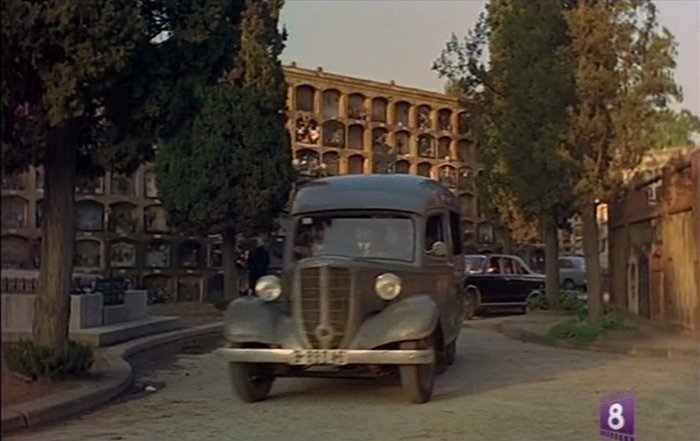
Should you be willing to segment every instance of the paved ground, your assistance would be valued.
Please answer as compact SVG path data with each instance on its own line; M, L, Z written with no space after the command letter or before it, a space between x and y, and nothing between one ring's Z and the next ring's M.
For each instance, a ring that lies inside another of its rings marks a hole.
M398 384L391 380L282 379L277 382L269 400L251 405L242 404L233 396L226 381L224 363L206 350L189 350L177 359L161 353L156 364L138 360L139 386L154 384L156 391L126 398L95 412L46 429L8 436L7 440L88 441L224 440L229 441L283 440L288 441L411 440L588 441L598 439L598 406L602 397L627 389L635 389L637 396L637 441L700 440L700 382L697 362L642 358L560 349L511 340L489 329L495 320L482 320L463 330L457 363L439 380L433 401L422 406L404 403Z

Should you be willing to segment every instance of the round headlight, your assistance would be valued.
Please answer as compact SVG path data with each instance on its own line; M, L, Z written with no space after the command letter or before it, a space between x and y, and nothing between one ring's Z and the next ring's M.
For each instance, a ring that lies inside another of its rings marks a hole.
M282 291L280 279L276 276L272 275L267 275L260 278L257 282L255 286L255 292L257 296L263 300L268 302L273 301L280 297Z
M378 296L384 300L393 300L401 293L401 279L397 275L390 273L385 273L377 276L375 283L375 290Z

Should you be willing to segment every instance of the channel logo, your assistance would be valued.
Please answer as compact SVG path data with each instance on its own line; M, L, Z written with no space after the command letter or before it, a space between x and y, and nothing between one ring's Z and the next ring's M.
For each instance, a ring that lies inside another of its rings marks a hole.
M606 438L619 441L635 441L635 398L633 392L629 391L614 395L604 398L601 402L599 410L600 418L600 435Z

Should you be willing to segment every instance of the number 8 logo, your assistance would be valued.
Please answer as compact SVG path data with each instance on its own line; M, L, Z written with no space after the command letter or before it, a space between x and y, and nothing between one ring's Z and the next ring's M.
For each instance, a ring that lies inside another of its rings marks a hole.
M608 413L608 417L607 422L609 427L613 430L618 430L622 429L625 425L625 419L623 413L624 407L619 403L615 403L610 406Z

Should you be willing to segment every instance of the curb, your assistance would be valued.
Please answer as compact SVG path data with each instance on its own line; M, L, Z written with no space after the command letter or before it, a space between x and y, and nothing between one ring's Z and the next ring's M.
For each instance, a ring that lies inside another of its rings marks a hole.
M133 374L131 366L126 359L138 353L160 346L178 341L220 332L222 321L210 324L143 337L107 348L96 353L95 366L92 371L93 375L101 377L97 382L83 382L78 387L43 397L36 400L2 409L1 430L3 434L35 426L75 415L90 410L115 398L127 389L133 383Z
M616 346L597 343L591 344L576 344L565 341L554 339L550 337L525 330L512 323L504 322L497 325L497 330L506 336L514 339L567 349L584 350L596 352L601 352L614 353L638 357L662 358L666 359L685 360L697 360L700 355L699 351L671 348L661 348L630 346Z

